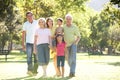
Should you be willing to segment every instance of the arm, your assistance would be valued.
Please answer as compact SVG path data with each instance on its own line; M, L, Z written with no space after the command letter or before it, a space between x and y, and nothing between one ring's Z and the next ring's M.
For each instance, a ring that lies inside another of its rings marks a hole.
M80 40L80 37L78 35L74 43L75 44L77 45Z
M75 30L76 40L75 39L74 44L76 44L77 45L80 40L80 33L78 28L76 26Z
M35 55L37 51L36 51L37 39L37 35L33 36L35 37L34 40L34 50L33 51Z
M25 52L25 43L26 31L22 31L22 47Z

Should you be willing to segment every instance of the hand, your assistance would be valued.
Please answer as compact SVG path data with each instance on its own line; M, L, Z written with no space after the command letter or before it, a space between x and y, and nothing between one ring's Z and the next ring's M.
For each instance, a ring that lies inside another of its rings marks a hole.
M34 47L33 53L36 54L37 52L35 48Z
M24 50L22 51L26 51L26 48L24 44L22 49Z

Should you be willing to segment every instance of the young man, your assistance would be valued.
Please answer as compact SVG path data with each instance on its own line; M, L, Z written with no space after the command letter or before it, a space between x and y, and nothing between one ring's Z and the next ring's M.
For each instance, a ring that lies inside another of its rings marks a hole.
M28 71L27 74L31 76L34 74L37 74L37 70L38 66L36 56L34 53L34 67L32 61L33 48L34 42L34 38L35 32L38 27L38 23L36 19L35 21L33 18L33 16L32 12L27 12L26 15L27 21L23 24L22 39L22 45L24 52L26 50L27 57L27 61L28 69L27 67Z
M63 26L64 30L64 40L65 40L68 51L68 63L70 68L70 72L69 77L74 77L75 75L76 61L77 46L78 43L80 39L80 34L78 29L72 22L72 16L69 14L68 13L65 17L66 20L66 24Z

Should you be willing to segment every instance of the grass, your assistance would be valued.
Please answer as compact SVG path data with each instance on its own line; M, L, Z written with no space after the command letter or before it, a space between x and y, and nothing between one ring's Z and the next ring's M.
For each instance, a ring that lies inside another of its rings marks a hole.
M89 55L86 53L77 53L77 62L79 62L79 64L76 64L81 68L76 68L78 69L76 70L80 69L78 70L81 71L76 74L80 76L76 76L78 77L74 79L73 78L71 79L67 77L63 78L48 77L46 78L41 77L35 80L120 80L119 73L120 75L120 56L104 55ZM19 65L24 65L25 65L26 61L26 54L24 53L22 53L14 51L12 52L8 55L8 61L6 62L4 58L4 56L0 56L0 62L5 63L3 64L10 66L8 67L12 67L11 64L12 66L14 62L15 63L14 66L18 66L19 68L18 64L20 63L24 63ZM22 76L24 77L13 78L10 80L33 80L36 78L28 76ZM1 66L3 66L2 63ZM25 66L21 67L23 68ZM11 74L12 76L12 71ZM18 74L20 74L19 72ZM52 63L52 60L51 61ZM7 64L8 63L10 64ZM3 68L4 70L4 67Z
M88 53L77 53L77 60L91 60L104 61L108 61L108 60L112 62L113 61L120 61L120 56L104 55L88 55ZM14 51L10 51L12 52L7 56L9 62L10 61L26 61L26 53L25 52L21 52L16 50L12 50ZM0 61L5 61L5 55L1 55L0 57Z

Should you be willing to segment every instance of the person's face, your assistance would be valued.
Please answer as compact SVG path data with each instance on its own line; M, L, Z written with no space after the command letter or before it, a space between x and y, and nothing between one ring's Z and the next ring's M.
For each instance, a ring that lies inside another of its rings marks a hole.
M26 15L28 21L31 22L33 21L33 16L30 12L28 15L27 13L27 17Z
M45 22L43 20L39 20L39 26L42 28L46 27L45 26Z
M69 16L67 16L66 19L66 23L67 25L71 25L72 21L72 18Z
M53 21L52 20L48 20L48 26L51 27L53 26Z
M62 42L62 36L58 36L57 39L58 42Z
M57 24L60 25L62 25L62 22L59 20L57 20Z

